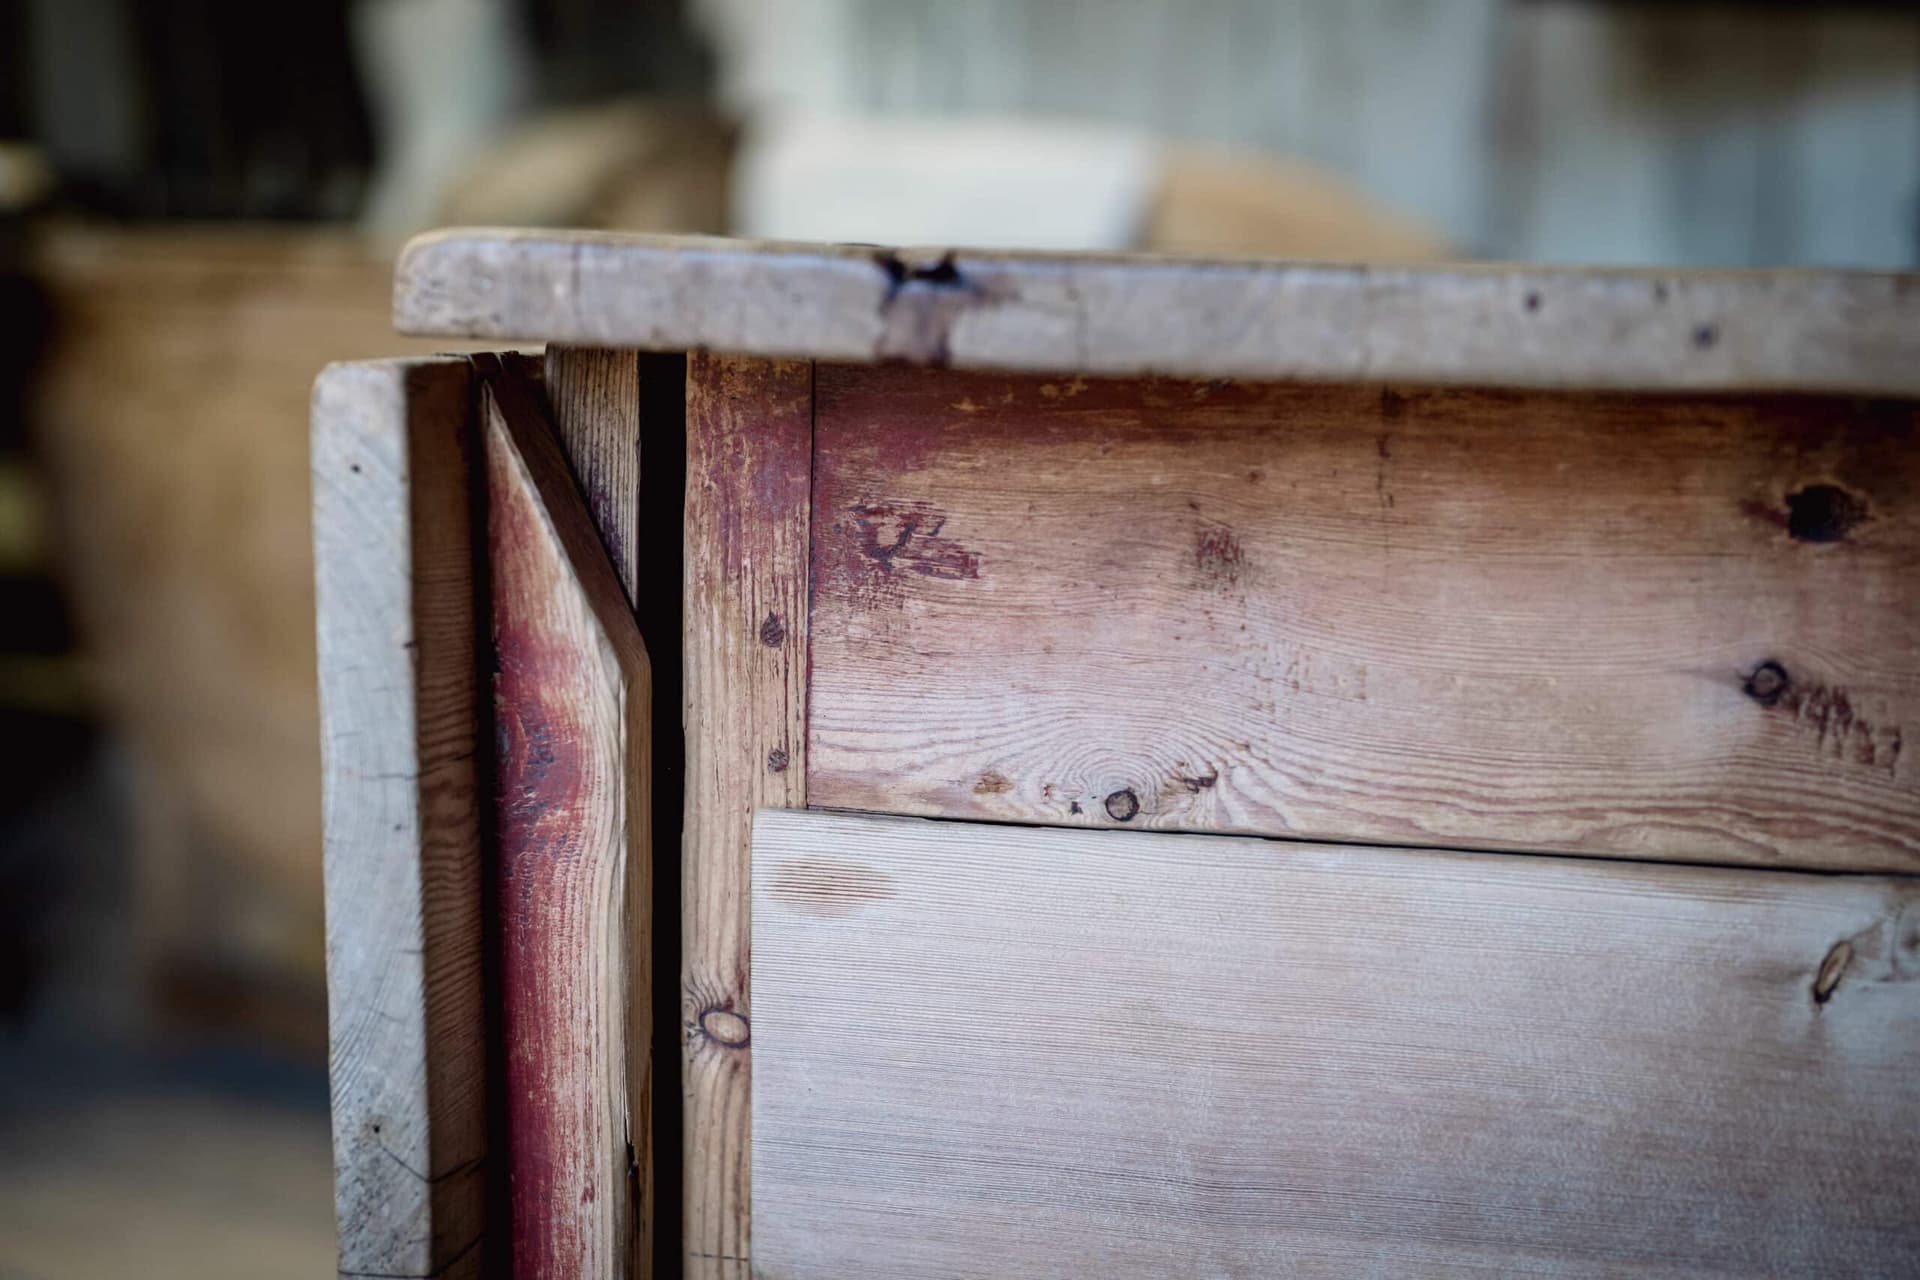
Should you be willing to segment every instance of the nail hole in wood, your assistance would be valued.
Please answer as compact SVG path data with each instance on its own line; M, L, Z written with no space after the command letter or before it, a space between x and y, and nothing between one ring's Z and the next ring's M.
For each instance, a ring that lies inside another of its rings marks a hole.
M1841 541L1866 518L1865 505L1853 495L1834 485L1815 483L1787 496L1788 515L1787 526L1790 537L1798 541L1824 543Z

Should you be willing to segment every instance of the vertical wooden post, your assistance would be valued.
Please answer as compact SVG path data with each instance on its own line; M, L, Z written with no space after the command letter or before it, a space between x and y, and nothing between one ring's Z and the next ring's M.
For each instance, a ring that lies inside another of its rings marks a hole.
M685 1060L685 1274L690 1277L746 1277L750 1261L750 1081L749 892L752 812L757 808L805 805L807 615L813 377L811 363L695 355L688 359L685 636L686 809L683 838L682 1007Z
M637 560L641 456L640 421L640 361L636 352L553 346L545 355L545 387L553 426L619 580L632 604L638 600Z
M533 386L512 366L481 356L488 506L488 556L493 634L502 1024L514 1275L522 1280L651 1275L654 1167L650 974L650 671L630 607Z
M312 436L319 669L322 715L331 1086L340 1272L343 1276L454 1277L478 1275L482 1269L487 1155L479 817L474 763L477 701L470 489L471 409L469 367L463 359L333 365L314 386Z

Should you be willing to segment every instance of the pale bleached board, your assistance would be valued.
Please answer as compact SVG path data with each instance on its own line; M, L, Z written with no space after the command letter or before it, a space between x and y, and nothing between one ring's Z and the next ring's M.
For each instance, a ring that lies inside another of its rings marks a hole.
M331 1089L340 1273L344 1276L449 1277L481 1274L488 1168L482 963L482 867L475 769L478 688L474 664L474 548L471 535L471 401L466 360L333 364L315 383L312 419L313 490L322 743Z
M810 805L1041 823L1171 828L1860 870L1920 869L1920 629L1920 424L1911 402L1105 381L821 365L817 371L809 800Z
M892 361L960 367L1085 373L1635 389L1794 389L1879 393L1920 391L1920 288L1912 275L1829 272L1651 272L1496 266L1375 267L936 250L914 251L577 232L451 230L414 239L396 267L395 320L401 332L859 362Z
M683 830L682 1007L684 1046L684 1275L744 1280L750 1260L749 1083L752 1025L748 904L752 812L760 805L798 806L806 803L807 528L811 454L812 367L808 364L692 355L686 372L687 446L685 589L685 821Z
M754 858L755 1066L753 1082L756 1275L803 1277L1611 1275L1913 1275L1920 1266L1920 892L1912 880L1293 844L1224 837L1074 831L769 811L758 816Z
M500 1013L513 1274L523 1280L652 1275L656 1162L651 956L650 667L629 603L533 384L516 361L477 355L486 439L488 590L491 614Z

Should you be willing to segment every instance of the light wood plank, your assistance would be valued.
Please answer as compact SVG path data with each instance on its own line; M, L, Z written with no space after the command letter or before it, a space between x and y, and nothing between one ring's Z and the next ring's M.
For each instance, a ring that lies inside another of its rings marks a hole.
M1907 743L1920 717L1920 427L1913 404L1791 398L1742 399L1045 379L821 365L817 378L815 551L808 802L820 806L1044 823L1143 826L1865 870L1920 869L1920 787Z
M651 995L650 670L634 617L533 387L512 364L476 356L484 377L480 406L486 427L487 515L493 645L499 930L513 1269L518 1278L651 1275L655 1163Z
M638 509L641 461L639 356L632 351L550 346L545 353L544 384L552 420L563 450L629 601L637 599Z
M1920 917L1913 880L1289 844L1230 838L1053 830L766 811L755 834L755 1267L781 1278L1304 1275L1904 1275L1920 1270L1920 1076Z
M1371 267L990 252L918 252L610 234L461 229L414 239L397 264L395 320L402 333L525 339L658 350L706 349L764 356L1082 373L1632 389L1792 389L1879 393L1920 392L1920 292L1915 276L1833 272L1660 272L1505 266Z
M683 844L683 960L685 1256L687 1276L745 1277L750 1255L749 1086L751 1019L749 913L751 814L759 805L803 805L806 801L807 572L812 392L810 365L696 355L688 358L685 667L686 781Z
M479 1275L482 1263L487 1161L479 819L474 765L478 688L474 669L473 550L470 517L470 392L465 360L333 364L316 382L311 420L322 735L331 1085L340 1269L342 1276L434 1277Z

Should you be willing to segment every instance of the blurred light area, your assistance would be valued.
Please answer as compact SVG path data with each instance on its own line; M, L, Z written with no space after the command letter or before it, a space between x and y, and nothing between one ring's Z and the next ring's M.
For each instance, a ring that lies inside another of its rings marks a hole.
M1920 246L1920 16L1911 4L1618 4L1579 0L1016 0L690 0L717 52L721 101L753 121L799 113L857 119L1075 119L1181 144L1220 144L1306 166L1348 184L1383 214L1414 221L1469 256L1520 260L1694 266L1818 265L1899 268L1915 264Z
M1322 4L1291 0L991 0L957 5L918 0L810 0L778 5L754 0L694 0L718 51L722 100L755 120L792 111L867 117L1081 120L1166 144L1226 144L1310 164L1363 190L1382 207L1425 222L1450 241L1472 243L1482 198L1459 173L1485 116L1495 0Z
M731 225L736 233L757 238L1062 250L1144 250L1201 254L1250 254L1330 260L1404 261L1447 256L1445 241L1429 229L1385 211L1351 186L1326 172L1243 149L1170 144L1147 134L1110 127L1013 119L932 120L822 117L768 111L747 129L735 160Z
M781 239L1023 247L1037 249L1118 249L1131 246L1149 205L1156 175L1156 153L1149 138L1115 129L1018 121L922 121L819 117L773 112L749 135L736 166L732 224L744 236Z
M383 152L361 219L369 228L395 237L432 222L440 194L489 138L527 108L533 71L508 5L490 0L384 0L352 8L353 34Z

